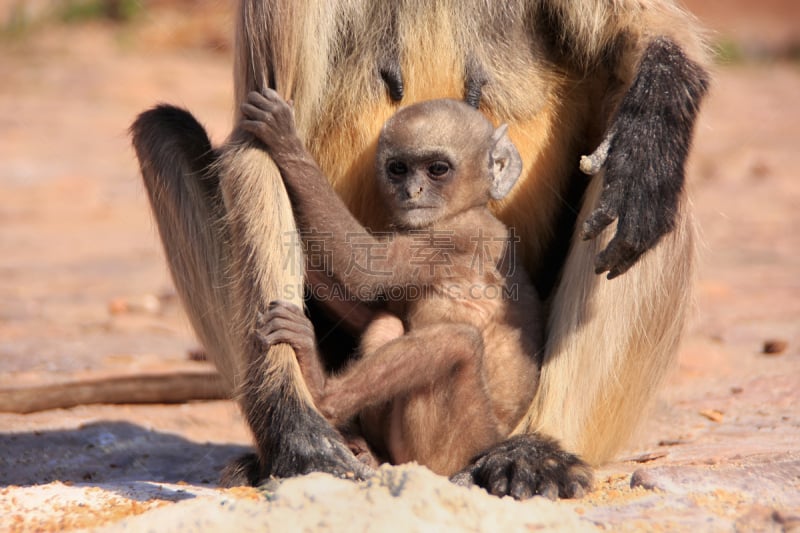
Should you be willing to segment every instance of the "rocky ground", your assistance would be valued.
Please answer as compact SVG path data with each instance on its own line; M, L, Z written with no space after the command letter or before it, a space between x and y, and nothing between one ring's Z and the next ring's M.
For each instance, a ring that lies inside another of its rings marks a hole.
M518 503L455 487L419 467L385 468L372 481L358 485L317 474L257 490L215 488L217 472L226 459L247 449L251 440L234 404L225 400L162 405L88 405L23 414L0 413L0 531L64 530L100 527L113 531L157 525L164 530L297 528L362 529L404 525L404 529L484 530L541 528L635 530L708 530L775 531L800 529L800 162L800 63L793 61L800 10L790 2L769 1L771 12L735 16L743 1L722 10L697 2L698 13L722 31L731 63L720 67L701 118L688 178L704 240L696 313L676 367L637 443L598 473L595 491L580 501ZM9 388L35 390L40 398L60 383L115 377L209 371L205 364L190 359L197 345L175 300L125 129L138 112L163 99L193 109L219 142L228 131L231 113L230 62L225 18L190 23L167 10L162 18L143 13L136 23L120 26L96 21L67 25L47 23L0 37L0 410Z

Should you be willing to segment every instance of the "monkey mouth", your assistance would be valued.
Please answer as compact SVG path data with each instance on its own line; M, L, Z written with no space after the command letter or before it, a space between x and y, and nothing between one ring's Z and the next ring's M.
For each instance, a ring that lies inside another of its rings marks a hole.
M408 203L404 203L399 206L400 209L406 212L417 210L424 210L435 209L437 206L429 205L418 204Z
M397 206L394 218L396 227L404 229L418 229L427 226L434 217L434 213L437 208L436 206L415 204L403 204Z
M399 218L408 222L415 221L418 223L424 223L433 216L435 216L435 206L428 206L414 205L412 206L405 206L400 209L397 214Z

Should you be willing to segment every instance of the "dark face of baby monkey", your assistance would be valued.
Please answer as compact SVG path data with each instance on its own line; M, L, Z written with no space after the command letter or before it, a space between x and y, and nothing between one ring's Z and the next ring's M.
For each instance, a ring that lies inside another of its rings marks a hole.
M519 154L507 135L507 127L503 125L496 129L481 113L463 102L442 99L424 102L401 109L384 125L378 144L376 176L378 187L392 217L392 222L398 229L420 229L450 218L475 207L485 206L490 199L501 199L510 191L519 176L522 166Z

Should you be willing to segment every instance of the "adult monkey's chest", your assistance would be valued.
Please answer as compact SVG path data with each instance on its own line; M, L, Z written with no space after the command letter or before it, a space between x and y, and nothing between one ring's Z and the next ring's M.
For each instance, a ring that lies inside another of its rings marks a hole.
M454 2L349 3L350 9L332 6L334 19L318 34L306 38L327 40L318 50L325 55L324 75L309 76L323 85L308 93L316 95L306 139L310 151L352 212L367 227L377 231L387 226L374 181L374 161L377 137L384 122L402 105L437 98L465 99L476 86L480 89L480 108L494 123L508 122L511 136L521 155L524 166L521 178L506 200L493 206L496 214L522 238L524 263L533 270L563 202L567 180L575 171L590 117L588 84L577 81L552 61L544 36L537 32L537 26L524 2L507 2L502 10L490 3L465 1L456 6ZM402 100L394 102L381 71L394 62L402 78Z

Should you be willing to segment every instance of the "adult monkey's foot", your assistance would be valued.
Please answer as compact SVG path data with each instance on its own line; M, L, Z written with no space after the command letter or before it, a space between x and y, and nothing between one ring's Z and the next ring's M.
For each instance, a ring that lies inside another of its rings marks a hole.
M482 453L468 467L451 477L451 481L460 485L478 485L492 494L500 497L509 496L519 500L527 499L535 495L545 496L551 499L562 498L579 498L591 489L593 476L591 468L577 456L564 451L554 439L534 433L515 436Z

